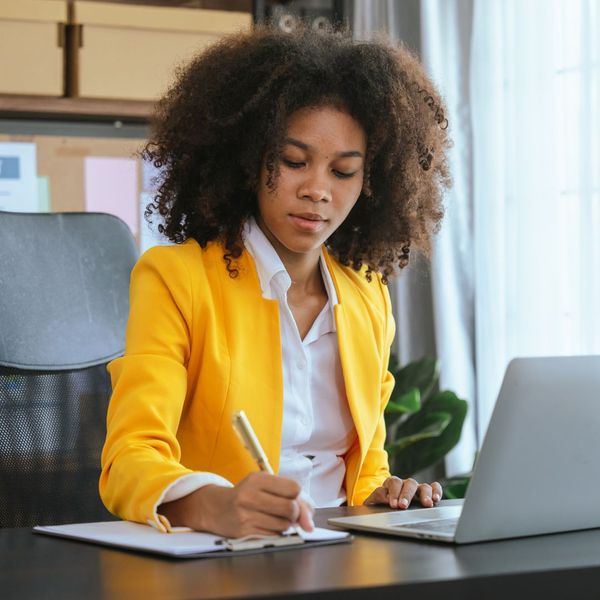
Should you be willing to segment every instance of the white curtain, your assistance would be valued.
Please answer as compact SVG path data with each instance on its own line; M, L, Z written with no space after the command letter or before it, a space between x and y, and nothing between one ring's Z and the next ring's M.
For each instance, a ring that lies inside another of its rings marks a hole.
M455 294L463 310L470 300L464 275L474 283L473 296L475 343L474 364L457 344L458 355L454 365L442 357L442 368L468 373L476 365L476 413L479 444L487 426L505 368L511 357L520 356L600 353L600 45L600 1L590 0L422 0L423 40L428 64L449 101L455 146L452 166L457 184L449 200L450 210L434 261L434 303L439 324L448 319L443 306ZM438 344L455 346L455 340L445 338L453 329L436 327ZM448 266L448 255L463 262ZM459 341L465 336L456 331Z
M399 39L398 30L398 3L393 0L355 0L350 10L353 36L357 39L368 39L372 36L373 32L380 31L386 31L392 39Z
M596 0L487 0L475 3L472 83L474 136L476 316L477 326L477 368L480 432L486 428L506 364L513 356L558 355L600 353L600 43L600 2Z

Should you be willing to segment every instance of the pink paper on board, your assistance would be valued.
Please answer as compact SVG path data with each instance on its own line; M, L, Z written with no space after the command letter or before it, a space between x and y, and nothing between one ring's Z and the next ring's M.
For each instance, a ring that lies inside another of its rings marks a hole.
M138 219L138 163L136 159L109 157L85 157L84 162L85 200L86 212L102 212L112 214L122 219L129 227L133 234L137 235L139 226Z

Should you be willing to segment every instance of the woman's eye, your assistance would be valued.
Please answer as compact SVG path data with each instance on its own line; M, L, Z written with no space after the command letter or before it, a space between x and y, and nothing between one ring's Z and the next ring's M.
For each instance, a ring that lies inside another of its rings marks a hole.
M333 170L335 176L341 179L345 179L353 177L356 173L357 172L345 172L337 170Z
M283 163L287 166L293 169L298 169L304 166L304 162L300 162L294 161L287 159L283 159Z

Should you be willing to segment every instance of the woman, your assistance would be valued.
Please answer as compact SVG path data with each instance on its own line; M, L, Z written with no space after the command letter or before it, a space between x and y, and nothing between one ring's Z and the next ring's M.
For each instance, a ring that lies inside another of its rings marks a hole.
M133 269L125 355L109 364L113 384L100 488L106 507L123 518L148 523L163 531L179 525L227 536L280 532L295 524L312 530L312 506L370 503L405 509L415 496L426 508L441 499L441 487L390 476L384 445L385 431L383 412L394 385L387 367L394 329L386 283L395 268L407 266L411 245L426 251L441 218L441 187L447 183L445 121L440 100L418 62L406 50L383 43L355 43L344 35L301 30L288 35L265 28L225 38L201 54L186 68L158 107L152 135L143 155L162 171L158 193L146 216L158 213L164 222L159 229L177 245L150 249ZM230 427L233 413L244 409L277 475L260 473Z

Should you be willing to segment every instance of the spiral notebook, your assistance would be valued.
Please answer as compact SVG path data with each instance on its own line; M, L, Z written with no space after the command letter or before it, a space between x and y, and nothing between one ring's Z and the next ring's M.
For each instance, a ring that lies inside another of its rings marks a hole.
M243 538L225 538L201 532L162 533L149 526L126 521L116 521L50 526L35 526L33 532L115 547L181 558L196 558L226 556L299 548L304 548L338 543L349 542L352 538L348 532L316 528L310 533L303 531L274 536L247 536Z

